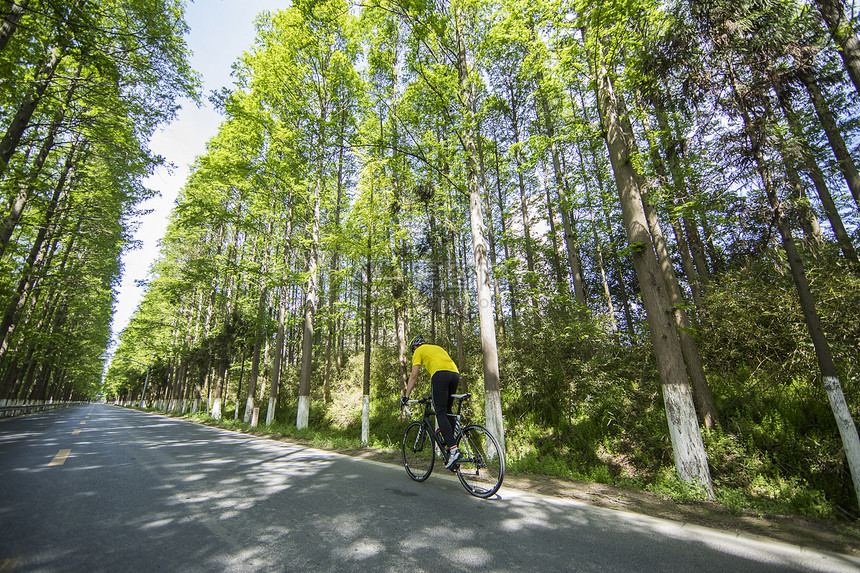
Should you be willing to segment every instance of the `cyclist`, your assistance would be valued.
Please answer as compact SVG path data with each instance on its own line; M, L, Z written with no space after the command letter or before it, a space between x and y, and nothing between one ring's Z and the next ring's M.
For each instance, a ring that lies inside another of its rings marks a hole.
M456 393L459 382L459 372L455 363L444 349L436 345L426 343L425 339L419 335L410 342L410 350L413 354L413 364L410 376L405 389L401 393L401 405L405 408L412 390L416 384L420 367L424 366L431 375L431 395L438 425L448 450L445 468L450 469L454 467L460 458L460 453L455 443L453 428L448 415L453 405L452 395Z

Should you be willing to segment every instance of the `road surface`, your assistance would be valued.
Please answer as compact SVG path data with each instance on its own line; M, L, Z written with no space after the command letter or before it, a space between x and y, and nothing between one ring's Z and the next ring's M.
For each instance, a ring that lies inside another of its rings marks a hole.
M210 572L217 571L450 571L715 572L860 571L860 559L768 541L502 488L495 500L471 498L453 476L437 470L425 483L413 483L401 468L103 404L90 404L0 421L0 571Z

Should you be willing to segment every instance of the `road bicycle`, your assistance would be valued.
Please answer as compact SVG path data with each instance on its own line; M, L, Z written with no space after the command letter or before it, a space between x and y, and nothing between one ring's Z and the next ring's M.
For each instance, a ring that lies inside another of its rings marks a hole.
M477 424L462 426L461 413L463 401L469 398L472 394L456 394L452 396L457 402L456 414L449 414L454 432L455 441L461 454L460 460L451 468L457 475L464 488L472 495L481 498L487 498L495 494L501 486L505 471L504 455L496 439L486 428ZM424 404L424 409L422 421L415 421L408 425L404 433L402 444L403 463L409 477L418 482L423 482L429 477L433 469L438 449L440 457L444 460L447 452L441 431L434 431L431 422L431 416L435 417L430 396L419 400L409 400L407 404ZM407 415L413 413L406 407Z

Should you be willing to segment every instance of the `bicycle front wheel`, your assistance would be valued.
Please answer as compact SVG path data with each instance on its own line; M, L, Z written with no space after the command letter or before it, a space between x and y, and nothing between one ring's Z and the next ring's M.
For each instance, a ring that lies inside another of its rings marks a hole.
M487 429L479 425L469 425L463 429L458 445L461 455L457 474L462 484L471 495L482 498L487 498L495 494L501 486L504 477L505 467L504 455L497 441Z
M435 462L435 452L434 441L427 428L420 422L414 422L405 429L402 444L402 457L404 466L410 478L419 482L425 481L431 473Z

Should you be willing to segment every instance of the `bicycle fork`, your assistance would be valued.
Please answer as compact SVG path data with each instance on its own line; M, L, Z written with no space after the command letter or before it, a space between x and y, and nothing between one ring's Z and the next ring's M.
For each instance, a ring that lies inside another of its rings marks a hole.
M425 439L426 427L422 426L421 430L416 435L415 443L413 445L413 452L417 452L422 451Z

